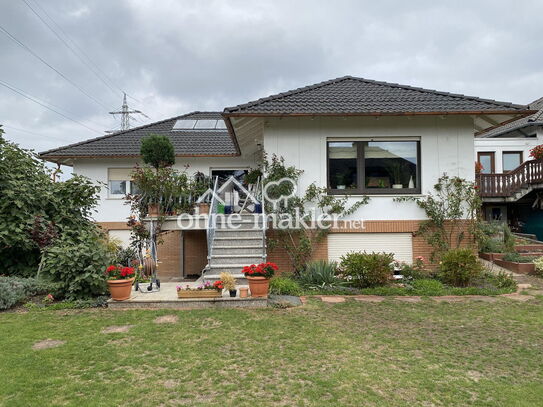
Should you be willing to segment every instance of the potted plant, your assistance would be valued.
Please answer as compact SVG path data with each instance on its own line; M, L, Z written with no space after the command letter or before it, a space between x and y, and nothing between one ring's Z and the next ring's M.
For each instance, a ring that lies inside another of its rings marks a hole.
M252 297L267 297L269 289L269 280L275 273L279 269L275 263L268 262L266 263L262 263L258 265L252 265L244 267L242 271L249 283L249 287Z
M403 163L400 161L396 159L391 159L393 160L388 161L387 165L388 171L390 175L393 180L392 188L395 189L403 189L402 178Z
M212 283L208 281L201 285L195 288L191 288L188 284L185 287L179 286L176 287L178 298L217 298L221 296L224 286L222 280L218 280Z
M122 301L130 298L130 296L132 285L135 279L135 271L133 267L129 267L110 265L106 270L106 274L108 286L112 299L118 301Z
M543 145L538 145L530 150L530 157L531 157L536 160L540 160L543 159Z
M236 297L237 292L236 288L235 279L232 274L231 274L227 272L222 272L220 275L220 279L223 283L225 289L229 291L229 295L233 298Z
M336 175L336 188L340 190L342 190L346 189L347 180L347 176L345 174L341 173Z

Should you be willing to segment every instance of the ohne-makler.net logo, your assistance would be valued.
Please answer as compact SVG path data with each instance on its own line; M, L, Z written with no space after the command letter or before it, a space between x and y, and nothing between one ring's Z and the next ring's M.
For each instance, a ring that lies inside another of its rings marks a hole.
M228 187L236 189L254 204L261 204L274 209L269 213L253 213L249 212L225 214L221 213L213 213L209 215L198 215L180 214L177 218L177 225L183 229L191 229L201 227L203 221L207 227L210 220L220 227L229 229L260 230L266 228L287 230L292 229L335 229L340 228L365 229L364 220L360 219L354 220L341 219L339 215L323 213L315 207L306 207L302 214L299 207L287 213L282 213L276 209L288 206L288 200L297 195L297 186L295 181L287 177L267 183L262 190L263 203L261 202L237 180L231 176L216 193L209 190L202 196L209 200L213 199L224 205L224 193ZM278 194L273 192L282 186L286 194Z

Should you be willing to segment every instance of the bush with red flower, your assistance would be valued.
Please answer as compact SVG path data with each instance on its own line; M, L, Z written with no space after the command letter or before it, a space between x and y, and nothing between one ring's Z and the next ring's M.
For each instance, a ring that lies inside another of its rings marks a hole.
M245 266L242 270L242 273L247 277L259 277L271 278L275 273L278 269L278 267L275 263L267 262L268 263L263 263L256 265Z
M531 157L536 160L540 160L543 159L543 145L538 145L530 150L530 157Z
M105 273L108 280L125 280L133 278L135 275L135 269L132 267L110 265L107 268Z

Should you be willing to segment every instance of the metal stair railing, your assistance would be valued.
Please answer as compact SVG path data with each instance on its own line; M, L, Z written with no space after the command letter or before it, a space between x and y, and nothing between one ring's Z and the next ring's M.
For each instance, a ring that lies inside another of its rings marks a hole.
M216 228L217 220L217 216L218 202L217 198L218 190L218 176L215 178L212 196L208 216L207 228L206 233L207 237L208 259L208 263L211 258L213 246L213 242Z

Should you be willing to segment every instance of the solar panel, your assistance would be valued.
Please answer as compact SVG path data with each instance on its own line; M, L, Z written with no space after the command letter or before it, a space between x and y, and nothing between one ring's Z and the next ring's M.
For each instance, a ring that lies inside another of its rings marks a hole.
M197 129L215 129L216 124L217 120L197 120L197 122L194 128Z
M198 120L188 119L190 120L184 119L180 119L182 120L177 120L173 127L173 129L193 129L196 124L197 124Z

